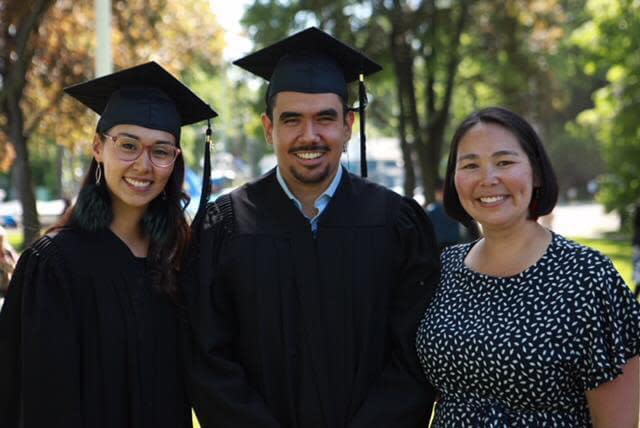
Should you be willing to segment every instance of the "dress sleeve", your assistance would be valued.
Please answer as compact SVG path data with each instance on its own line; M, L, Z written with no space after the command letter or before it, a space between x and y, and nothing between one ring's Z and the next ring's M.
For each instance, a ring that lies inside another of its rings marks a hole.
M389 353L391 358L352 421L351 428L388 427L405 428L425 427L428 423L435 392L422 373L415 348L415 338L419 322L436 289L439 279L440 269L438 252L433 228L424 210L413 199L403 198L399 214L395 219L395 228L398 248L395 264L399 266L396 284L393 289L388 328L391 336Z
M188 323L185 329L186 345L185 353L187 380L192 402L202 428L275 428L279 426L263 399L248 383L242 366L233 359L231 346L235 331L233 306L225 291L219 276L220 259L224 256L224 248L230 233L230 218L233 214L228 200L220 200L208 206L206 213L198 223L192 225L193 233L191 248L181 281L187 305Z
M582 339L581 360L578 367L580 380L585 390L594 388L613 379L622 373L621 367L631 358L640 354L640 306L610 261L599 254L600 261L592 263L594 266L584 281L586 289L585 309L580 316L584 332L580 332Z
M82 424L78 352L78 344L64 264L57 256L54 246L49 238L44 237L24 253L19 260L0 317L0 412L0 426L4 428L33 428L45 426L55 428L81 428Z

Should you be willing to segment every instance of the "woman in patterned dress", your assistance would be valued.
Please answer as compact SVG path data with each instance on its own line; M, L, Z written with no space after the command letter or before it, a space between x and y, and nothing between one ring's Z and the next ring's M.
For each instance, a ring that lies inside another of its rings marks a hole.
M553 209L558 193L555 175L538 135L526 121L510 111L493 107L472 114L460 125L452 141L446 176L444 202L448 214L465 224L474 219L482 225L484 237L478 241L448 248L442 255L442 276L439 288L419 327L416 346L426 376L440 393L433 427L637 427L639 410L640 306L609 260L598 252L575 243L542 227L536 220Z

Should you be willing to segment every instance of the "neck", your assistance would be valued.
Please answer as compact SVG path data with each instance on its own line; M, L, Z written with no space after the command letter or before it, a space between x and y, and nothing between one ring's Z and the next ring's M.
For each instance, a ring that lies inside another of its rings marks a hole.
M539 260L545 252L551 240L550 232L534 221L528 220L516 229L503 230L491 229L483 230L484 236L470 251L465 262L471 268L482 273L495 276L507 276L519 273Z
M283 178L288 187L291 192L302 205L303 211L307 217L313 217L317 214L317 210L315 206L315 202L321 194L326 191L334 179L337 173L337 168L331 176L319 183L312 184L295 182L291 184L283 175Z
M110 226L111 231L119 237L129 248L136 257L146 257L149 243L149 239L146 235L142 227L141 222L145 212L144 210L118 210L114 205L114 215L113 220Z

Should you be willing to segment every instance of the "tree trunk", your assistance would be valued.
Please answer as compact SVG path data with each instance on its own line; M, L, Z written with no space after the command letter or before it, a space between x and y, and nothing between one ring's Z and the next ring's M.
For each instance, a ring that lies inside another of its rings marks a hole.
M424 188L425 204L433 201L435 196L434 191L436 182L439 172L439 167L444 141L444 135L450 112L452 96L459 63L459 50L461 36L465 26L468 13L468 1L461 1L459 14L455 27L455 33L452 38L452 43L447 47L448 57L446 72L445 90L440 105L435 102L436 92L433 87L435 80L430 66L434 60L435 51L425 57L427 85L425 89L426 93L426 112L428 116L424 122L426 126L417 132L425 135L424 143L418 149L421 171L422 184ZM435 28L435 13L432 21Z
M27 144L27 139L23 134L24 119L22 111L19 105L19 97L14 93L10 93L6 100L6 110L8 113L9 135L16 151L16 159L14 165L13 164L15 184L21 204L23 213L22 218L22 222L24 234L24 245L27 246L40 236L40 224L36 204L36 200L32 181L32 177Z
M34 54L33 38L38 36L38 28L45 14L54 3L54 0L38 0L31 2L27 2L22 5L23 9L14 9L19 23L15 27L15 35L9 34L9 30L3 27L5 42L5 50L2 54L3 67L1 69L3 84L0 90L0 111L6 114L7 121L4 127L16 151L16 158L13 168L13 178L22 207L23 214L22 219L25 246L30 244L40 235L40 224L38 216L30 166L24 117L20 104L23 96L26 82L26 76Z
M394 27L391 33L390 41L393 63L395 71L395 79L399 109L398 126L400 141L400 145L404 167L405 177L403 185L403 191L406 196L413 197L416 184L416 178L415 169L413 163L412 149L407 139L407 131L405 102L408 80L405 72L412 67L412 58L410 52L401 40L403 36L399 34L400 30L396 27L401 24L394 20Z

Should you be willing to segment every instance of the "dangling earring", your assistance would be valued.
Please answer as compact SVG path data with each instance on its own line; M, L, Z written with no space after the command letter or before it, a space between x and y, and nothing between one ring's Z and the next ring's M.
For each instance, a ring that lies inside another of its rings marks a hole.
M166 188L165 190L164 188L161 194L161 198L162 200L166 200L167 198Z
M97 166L95 172L95 182L96 186L99 186L101 181L102 174L101 165L100 163L97 163Z

